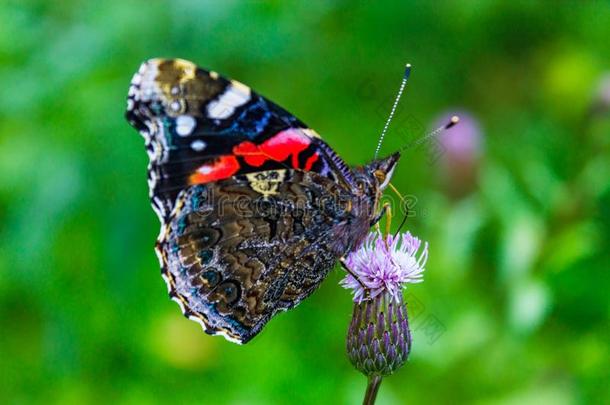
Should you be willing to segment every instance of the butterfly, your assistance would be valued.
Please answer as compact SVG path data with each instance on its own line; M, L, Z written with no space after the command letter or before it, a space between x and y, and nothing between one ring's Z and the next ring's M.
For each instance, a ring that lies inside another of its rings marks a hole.
M155 248L171 298L179 304L185 316L200 323L207 334L223 336L230 341L244 344L257 335L276 313L293 308L314 292L339 259L359 247L371 228L381 218L380 199L400 158L398 153L359 167L350 167L317 133L287 111L240 83L181 59L152 59L143 63L133 77L128 91L126 119L143 136L150 161L148 167L148 184L151 203L161 222L161 228Z

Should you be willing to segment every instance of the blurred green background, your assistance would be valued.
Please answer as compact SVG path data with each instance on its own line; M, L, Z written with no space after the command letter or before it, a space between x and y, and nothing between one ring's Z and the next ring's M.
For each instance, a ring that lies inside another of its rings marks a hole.
M428 403L535 404L610 403L610 118L610 7L607 2L470 2L243 1L3 1L0 8L0 403L178 403L241 404L360 403L366 380L351 367L343 350L351 310L350 294L338 286L342 271L333 272L317 293L294 310L274 318L259 337L242 347L205 335L196 323L186 320L167 294L152 247L160 225L148 202L143 140L123 119L129 80L143 60L157 56L186 58L248 84L313 126L351 165L369 161L407 61L415 66L407 91L383 149L386 154L428 131L443 115L460 112L465 122L433 142L406 150L393 182L409 199L413 213L406 227L431 244L425 283L407 287L415 342L409 364L382 383L378 404Z

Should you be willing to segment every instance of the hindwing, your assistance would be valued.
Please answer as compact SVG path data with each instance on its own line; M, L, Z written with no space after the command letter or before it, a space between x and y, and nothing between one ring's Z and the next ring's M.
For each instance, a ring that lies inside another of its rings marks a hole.
M345 239L339 236L350 215L349 196L339 184L316 173L290 169L280 169L239 175L212 183L192 186L179 194L174 211L162 231L156 248L163 267L162 271L172 298L179 303L185 316L199 322L208 334L223 334L227 339L244 344L257 334L275 313L294 307L313 292L326 276L338 257L345 253L346 246L337 241Z

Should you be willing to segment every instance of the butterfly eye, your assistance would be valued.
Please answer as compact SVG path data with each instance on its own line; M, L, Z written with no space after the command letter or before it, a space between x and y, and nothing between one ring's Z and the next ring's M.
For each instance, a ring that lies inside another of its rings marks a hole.
M380 184L383 184L386 178L386 173L381 170L375 170L374 175Z
M366 188L367 181L365 177L363 176L356 178L356 184L359 191L363 192Z

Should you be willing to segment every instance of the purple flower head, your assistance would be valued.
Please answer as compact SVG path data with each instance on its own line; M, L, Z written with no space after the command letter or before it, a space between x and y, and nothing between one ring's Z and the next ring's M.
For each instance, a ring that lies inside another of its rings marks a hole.
M403 285L407 283L418 283L423 281L423 273L428 254L428 244L426 243L420 252L421 240L407 232L396 236L388 235L384 237L380 232L371 232L359 249L349 254L344 262L358 279L349 274L339 283L345 288L353 290L355 302L360 303L367 299L374 298L385 292L389 293L392 298L397 301Z

